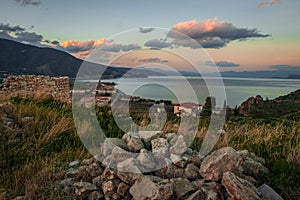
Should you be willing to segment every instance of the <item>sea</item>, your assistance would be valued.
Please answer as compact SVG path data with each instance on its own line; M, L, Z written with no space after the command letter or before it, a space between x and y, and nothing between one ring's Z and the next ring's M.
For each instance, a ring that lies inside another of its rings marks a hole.
M103 82L113 82L117 84L116 88L127 94L148 99L163 100L170 100L174 103L191 102L202 104L204 103L207 96L214 96L215 92L219 90L219 93L225 94L226 104L231 107L239 106L243 102L252 96L260 95L264 98L273 99L279 96L287 94L300 88L300 79L287 79L265 78L232 78L228 77L222 78L214 78L212 77L204 79L200 77L188 77L166 76L153 76L146 78L125 78L104 80Z

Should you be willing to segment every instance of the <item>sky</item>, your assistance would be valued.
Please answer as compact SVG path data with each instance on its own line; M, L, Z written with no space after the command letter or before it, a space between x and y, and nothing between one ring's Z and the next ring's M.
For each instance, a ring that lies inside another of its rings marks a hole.
M212 60L203 61L208 67L213 61L221 71L233 70L237 71L272 70L280 68L293 69L300 69L300 28L299 24L300 14L300 0L228 0L224 1L216 0L154 0L150 1L142 0L91 0L87 1L77 0L1 0L0 15L0 38L10 39L39 46L47 46L68 52L77 57L84 59L92 55L92 49L97 48L103 62L111 62L112 58L118 58L113 64L120 66L134 66L147 63L167 64L172 65L179 69L188 69L186 61L175 58L171 53L162 53L180 48L184 49L191 48L195 55L201 53ZM188 37L186 40L181 34Z

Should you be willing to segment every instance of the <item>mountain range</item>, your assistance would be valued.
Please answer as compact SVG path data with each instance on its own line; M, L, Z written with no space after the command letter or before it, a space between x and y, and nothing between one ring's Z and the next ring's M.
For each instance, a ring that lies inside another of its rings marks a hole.
M80 67L83 62L83 60L74 57L66 52L46 47L39 47L31 45L25 44L10 40L0 39L0 70L1 74L19 75L24 74L42 75L55 76L68 76L71 78L75 78ZM156 76L163 75L158 72L154 72L146 69L140 71L132 70L128 68L122 67L107 67L99 64L86 62L91 68L95 67L98 72L102 70L103 75L102 78L115 78L122 77L126 72L126 77L139 77ZM90 74L94 74L91 71Z
M77 58L69 54L69 53L52 48L46 47L39 47L5 39L0 39L0 78L4 74L16 75L27 74L39 75L58 76L68 76L71 78L75 78L80 67L83 62L83 60ZM143 67L132 69L124 67L115 67L111 66L107 67L99 64L84 61L90 66L98 72L102 70L103 75L101 77L104 79L110 79L122 77L125 73L128 78L133 77L131 78L154 76L171 76L178 75L178 72L169 71L157 68L147 68ZM221 77L257 78L289 78L300 79L300 70L296 70L274 69L276 70L254 71L227 71L221 72ZM184 76L200 76L200 74L195 72L179 71L180 74ZM216 73L208 73L207 76L216 76ZM94 75L95 75L95 71L93 71L88 73Z

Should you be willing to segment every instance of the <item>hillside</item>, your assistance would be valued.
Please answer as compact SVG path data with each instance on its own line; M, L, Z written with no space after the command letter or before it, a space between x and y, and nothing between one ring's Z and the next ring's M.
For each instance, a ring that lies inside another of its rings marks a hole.
M83 61L65 52L54 49L53 48L39 47L4 39L0 39L0 70L3 74L5 72L13 75L28 74L38 75L59 76L68 76L72 78L76 77L77 72L81 65ZM146 77L149 75L156 76L163 75L158 72L154 72L145 69L137 71L130 71L128 74L129 68L115 67L108 67L103 74L102 78L116 78L120 77L126 73L126 77ZM105 69L103 65L92 63L86 63L91 65L89 66L95 67L99 72L99 68ZM94 72L89 73L94 75Z
M251 97L241 104L242 105L238 108L240 114L246 115L263 118L267 118L271 117L274 118L285 118L295 120L300 119L300 88L299 90L292 92L289 94L282 96L280 96L272 100L263 100L259 95L255 97Z

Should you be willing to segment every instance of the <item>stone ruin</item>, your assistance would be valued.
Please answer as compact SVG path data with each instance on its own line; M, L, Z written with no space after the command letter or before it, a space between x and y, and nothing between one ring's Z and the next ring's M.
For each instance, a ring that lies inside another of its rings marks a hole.
M257 187L257 178L264 173L269 173L269 170L264 166L265 160L246 150L241 151L237 151L230 147L224 147L213 152L203 159L200 159L198 152L187 147L184 142L181 136L173 133L164 135L160 133L146 141L137 137L124 135L122 139L116 138L106 138L102 144L100 153L89 159L79 160L74 161L69 164L69 169L66 170L64 179L57 182L55 190L69 195L68 198L73 199L87 199L91 200L104 199L164 200L173 199L199 200L283 200L272 188L265 184ZM150 172L143 172L145 168L158 165L163 162L170 163L163 168ZM146 156L148 152L156 153L154 157ZM126 171L122 169L134 169L135 173ZM130 152L136 152L136 156L129 155ZM162 160L161 153L165 154Z
M9 76L3 80L2 89L0 92L0 96L7 97L21 96L24 97L50 97L57 100L69 103L71 102L70 88L69 83L69 79L67 76L61 77L53 77L38 75L40 76L28 75L21 75L17 76Z

